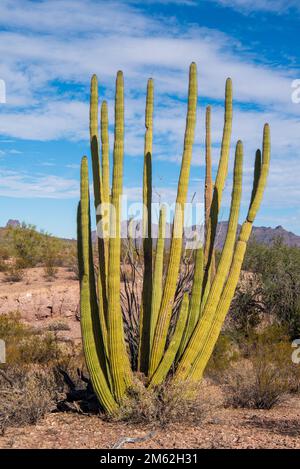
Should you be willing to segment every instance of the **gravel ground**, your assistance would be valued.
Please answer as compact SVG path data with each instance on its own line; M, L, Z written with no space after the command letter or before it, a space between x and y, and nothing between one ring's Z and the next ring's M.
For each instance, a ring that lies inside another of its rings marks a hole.
M143 425L131 425L123 423L106 422L95 416L61 413L49 414L35 426L29 426L21 428L9 428L4 436L0 437L0 448L100 448L107 449L118 443L123 437L136 438L151 436L143 441L123 444L123 448L167 449L178 448L300 448L300 398L293 397L271 411L261 410L228 409L220 408L204 423L198 425L188 424L172 424L162 429L156 429L154 435L150 434L153 428Z

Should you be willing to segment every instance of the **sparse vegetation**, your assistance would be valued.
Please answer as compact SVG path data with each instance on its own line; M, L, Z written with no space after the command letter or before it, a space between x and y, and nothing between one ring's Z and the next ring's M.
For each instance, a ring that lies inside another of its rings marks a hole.
M202 423L216 411L217 407L221 405L221 397L212 396L211 392L206 383L199 384L191 383L165 383L155 388L147 389L142 381L136 376L132 385L128 390L122 404L110 418L116 421L128 421L132 423L138 423L151 424L154 426L165 426L171 423L175 423L179 424L185 422Z
M45 276L49 279L54 279L57 273L57 268L61 261L62 255L62 242L57 238L53 237L46 233L43 237L41 245L41 254L43 261Z
M261 289L261 300L264 306L264 311L274 320L288 328L288 332L291 340L300 336L300 249L296 247L289 247L283 244L280 238L274 240L272 244L268 246L259 244L255 242L250 244L246 254L244 265L245 270L251 271L258 275Z
M55 409L59 394L55 374L47 367L36 366L32 367L13 367L8 368L5 372L0 369L0 433L3 434L8 426L21 426L35 423L48 412Z

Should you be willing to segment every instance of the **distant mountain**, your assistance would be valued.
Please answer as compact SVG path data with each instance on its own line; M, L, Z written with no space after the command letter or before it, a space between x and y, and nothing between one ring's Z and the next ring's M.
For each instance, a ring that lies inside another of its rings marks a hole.
M284 244L291 247L294 246L300 247L300 236L293 233L284 229L283 227L279 225L275 228L267 227L258 227L254 226L252 232L250 240L255 240L260 244L270 244L273 240L277 238L281 238ZM228 222L220 222L218 225L216 240L216 246L219 250L223 245L225 240ZM240 231L241 225L238 226L238 231Z
M19 227L21 225L19 220L13 219L9 219L6 225L7 229L9 227Z
M280 237L286 246L295 246L300 247L300 236L286 230L281 226L277 226L276 228L266 227L258 227L254 226L252 232L250 240L255 240L261 244L270 244L275 239ZM227 230L228 222L220 222L218 225L216 237L216 248L221 249L225 241L226 234ZM200 238L203 239L203 227L196 226L186 229L185 234L185 241L191 240L193 239L192 234L196 231L200 234ZM134 221L131 230L136 233L137 240L138 238L137 244L140 245L141 241L141 221ZM122 222L121 229L122 237L126 237L126 233L128 232L128 222ZM155 240L158 236L158 224L152 224L152 235ZM166 229L166 233L171 233L171 225L167 223ZM170 237L167 234L166 245L168 247L170 243ZM96 232L93 230L92 236L93 240L96 240ZM241 225L238 225L238 232L240 231Z

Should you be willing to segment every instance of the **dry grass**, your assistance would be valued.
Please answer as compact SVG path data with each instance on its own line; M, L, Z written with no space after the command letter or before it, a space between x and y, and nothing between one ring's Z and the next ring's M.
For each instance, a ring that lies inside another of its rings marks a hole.
M0 432L3 434L8 426L22 426L28 424L34 424L42 417L56 407L56 403L58 396L58 388L56 378L54 374L49 368L45 368L38 366L32 367L12 367L4 373L0 369Z
M221 404L221 400L220 396L212 395L211 390L205 382L200 385L196 385L191 383L167 383L152 389L146 388L141 380L136 378L133 385L129 390L127 396L124 400L122 406L112 418L116 421L125 421L138 424L139 423L151 424L154 426L165 426L171 423L188 423L186 422L200 423L209 418L216 409Z
M247 362L239 363L239 365L231 368L227 375L226 384L226 404L233 407L266 409L270 409L282 401L289 390L289 382L286 375L272 363L266 361L258 357L254 362Z

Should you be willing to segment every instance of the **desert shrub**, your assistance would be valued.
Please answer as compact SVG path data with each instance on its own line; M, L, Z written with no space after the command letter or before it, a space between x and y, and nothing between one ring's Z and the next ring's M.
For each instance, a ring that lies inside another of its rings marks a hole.
M12 247L13 255L16 259L21 268L25 268L32 267L36 266L41 259L41 248L43 237L43 235L37 231L35 225L28 225L25 223L23 223L19 226L13 227L9 227L7 234L8 241L10 242Z
M18 340L23 337L28 335L28 334L31 329L23 323L21 321L20 314L17 312L10 312L12 313L0 315L0 338L6 340L10 340L11 338L15 338Z
M252 278L244 280L244 284L238 286L230 308L229 317L232 326L239 332L246 336L250 335L257 327L260 324L263 317L264 306L261 300L261 287L257 285L257 280Z
M66 254L63 258L63 264L66 268L67 266L68 271L74 273L74 276L78 281L79 279L78 256L77 253L77 243L68 243L65 247Z
M12 365L33 363L44 364L53 362L59 362L63 355L63 351L55 336L49 332L45 333L36 330L22 323L19 315L15 313L5 315L0 315L0 338L6 342L6 351L7 363L10 367Z
M235 339L233 335L228 332L222 332L219 337L209 361L205 371L205 375L211 378L216 381L222 380L224 374L234 361L235 362L239 358L240 352Z
M49 233L43 231L39 232L34 225L30 225L23 223L19 226L9 228L6 235L7 241L10 246L11 253L15 260L15 264L21 268L30 268L43 264L46 277L50 278L54 278L57 272L57 268L62 262L64 246L63 242L59 239L50 235Z
M0 245L0 272L5 272L7 269L7 261L9 260L10 254L8 247L2 242Z
M240 407L270 409L280 402L288 392L293 391L299 382L300 370L291 362L291 347L289 343L280 342L270 344L266 343L257 345L250 358L241 361L233 366L227 371L225 384L227 404L236 407Z
M6 266L4 272L5 276L4 277L4 281L13 283L22 281L24 277L24 270L22 266L19 261L15 260L10 264L6 264Z
M51 333L47 333L42 335L35 334L31 335L26 339L22 340L18 347L18 360L23 363L37 363L42 364L59 361L62 352L60 347L55 337Z
M250 243L248 247L244 263L244 269L259 274L262 290L261 294L265 312L271 315L281 324L287 326L290 338L291 340L300 336L300 298L299 294L300 288L300 249L296 247L291 247L284 245L281 239L275 239L271 245L266 246L260 245L255 242Z
M0 244L0 259L3 261L5 261L9 259L11 255L11 252L8 245L2 241Z
M62 321L56 321L49 325L48 330L51 331L55 332L64 331L69 331L70 329L70 327L66 322Z
M180 423L189 421L198 422L202 422L212 414L220 403L220 397L212 396L210 391L206 383L199 384L185 383L166 383L155 388L151 389L146 388L142 381L136 378L132 387L129 389L122 405L112 417L113 420L122 421L129 421L132 423L142 423L151 424L155 426L164 426L170 423Z
M35 423L48 412L55 408L58 397L58 393L55 376L48 368L40 367L27 367L11 367L4 372L0 370L0 432L4 433L5 429L9 426L19 426Z
M45 276L49 279L54 279L57 273L57 268L60 264L62 255L62 243L59 239L54 237L47 233L44 233L41 245L41 254L42 260L44 267Z

